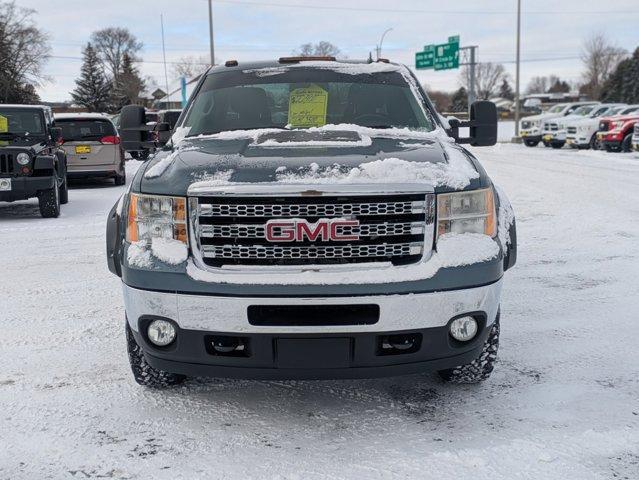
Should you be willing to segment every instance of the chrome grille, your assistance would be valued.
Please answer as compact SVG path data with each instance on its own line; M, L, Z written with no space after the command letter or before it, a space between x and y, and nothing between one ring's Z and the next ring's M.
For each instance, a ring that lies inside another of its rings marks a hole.
M435 195L427 192L375 194L326 194L311 198L299 195L287 195L282 197L246 195L205 195L189 198L194 255L208 267L219 267L226 265L286 265L337 264L365 262L391 262L397 264L417 262L425 252L430 252L433 244ZM287 243L269 242L266 238L266 225L270 220L302 219L310 224L322 219L359 220L359 226L341 225L337 227L339 236L356 235L359 239L342 241L318 237L313 240L306 237L299 241Z
M639 122L637 122L636 124L635 122L634 129L634 135L639 135Z
M203 245L202 250L205 257L215 258L250 259L330 259L376 257L389 257L415 255L421 254L423 243L401 243L397 244L326 246L303 246L257 245Z
M325 216L329 217L351 215L393 215L411 213L424 213L424 207L423 202L362 203L328 204L246 204L200 204L200 216L227 216L250 217L287 217L310 216Z
M350 235L357 234L361 237L391 236L398 235L423 234L424 230L424 224L420 222L414 222L410 223L389 223L363 224L358 227L349 227L351 226L340 227L339 233L345 235ZM206 238L235 237L238 238L265 238L265 228L264 224L234 224L230 225L200 225L199 230L199 236Z
M577 128L575 127L568 127L567 129L567 133L570 134L576 134L577 132Z

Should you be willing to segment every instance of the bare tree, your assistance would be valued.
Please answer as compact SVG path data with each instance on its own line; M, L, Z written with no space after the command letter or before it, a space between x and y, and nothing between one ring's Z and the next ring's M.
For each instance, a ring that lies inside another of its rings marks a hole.
M206 71L209 67L209 57L201 56L196 57L194 56L183 56L174 65L172 70L173 76L176 79L181 77L192 78Z
M301 45L299 49L295 53L296 55L308 57L309 56L324 56L341 57L341 50L336 46L329 42L325 41L321 41L316 44L308 43Z
M530 94L539 93L546 93L548 90L550 84L549 77L545 76L534 76L530 81L526 89L526 93Z
M489 62L479 63L475 66L476 91L477 99L483 100L487 100L499 94L500 87L504 79L508 79L508 75L503 65ZM468 66L464 66L461 71L460 82L464 88L469 89L470 85L470 70Z
M143 45L128 29L117 27L109 27L92 33L90 40L105 67L106 67L117 85L122 68L124 57L128 56L131 61L138 61L137 53L142 49Z
M627 55L626 51L610 42L604 34L599 32L593 34L585 40L582 50L581 58L584 65L583 79L584 83L581 90L593 99L599 99L600 97L603 85L622 59Z
M48 79L42 72L42 68L49 56L50 48L48 35L37 28L33 19L34 10L16 6L15 2L0 2L0 98L3 102L18 101L37 97L33 85L40 85Z

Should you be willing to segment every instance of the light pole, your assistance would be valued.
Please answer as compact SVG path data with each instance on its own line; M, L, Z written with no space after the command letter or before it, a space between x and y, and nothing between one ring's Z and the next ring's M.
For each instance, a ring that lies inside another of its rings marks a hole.
M210 45L210 63L212 67L215 63L214 48L214 38L213 23L212 0L208 0L209 27Z
M520 49L521 27L521 0L517 0L517 28L516 51L516 75L515 98L515 136L512 141L516 142L521 141L519 133L520 107Z
M392 28L388 28L388 29L384 31L382 35L378 46L376 50L377 50L377 60L379 60L381 56L382 51L382 47L384 39L387 33L388 33L394 29Z

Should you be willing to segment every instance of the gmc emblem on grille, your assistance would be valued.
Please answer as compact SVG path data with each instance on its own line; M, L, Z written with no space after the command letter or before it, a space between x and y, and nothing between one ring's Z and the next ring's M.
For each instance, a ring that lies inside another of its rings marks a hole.
M313 242L318 240L325 241L355 241L359 240L359 234L344 234L344 227L359 227L360 223L358 220L328 219L321 219L314 223L311 223L303 219L292 219L290 220L269 220L266 224L266 240L270 242L300 242L309 241Z

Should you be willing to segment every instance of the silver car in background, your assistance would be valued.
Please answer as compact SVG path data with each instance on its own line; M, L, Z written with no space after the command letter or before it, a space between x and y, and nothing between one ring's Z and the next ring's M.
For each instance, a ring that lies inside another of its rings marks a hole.
M124 185L126 180L124 151L121 147L120 137L112 121L106 115L90 113L67 113L55 115L55 126L62 129L63 148L67 155L67 161L68 177L73 178L85 178L94 177L113 178L116 185Z

